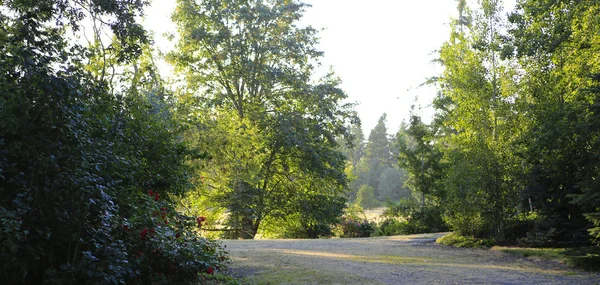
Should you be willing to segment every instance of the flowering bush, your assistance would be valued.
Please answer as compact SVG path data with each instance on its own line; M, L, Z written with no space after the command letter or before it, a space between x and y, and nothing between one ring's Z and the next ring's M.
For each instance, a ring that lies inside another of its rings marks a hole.
M157 192L148 191L148 196L140 198L140 204L139 211L129 219L124 219L119 236L125 243L127 250L127 263L131 265L133 269L127 278L126 284L147 284L158 283L169 284L190 282L198 279L199 274L206 274L211 275L220 270L224 269L224 265L228 258L227 253L215 242L199 236L199 230L206 218L202 217L195 218L178 214L168 203L161 201Z
M169 101L152 62L146 34L135 21L147 1L124 1L110 0L77 2L48 0L44 1L1 1L0 17L0 137L0 284L175 284L198 283L198 276L218 272L226 255L215 243L199 237L195 218L177 215L169 198L194 190L193 169L190 160L202 159L201 151L192 149L182 138L185 126L172 113L175 103ZM84 47L70 40L66 32L77 30L85 8L111 20L117 38L102 56L96 46ZM111 81L103 73L110 66L123 72Z
M370 237L373 232L374 234L375 228L375 224L365 219L359 219L347 215L342 217L338 227L341 229L341 233L340 237L350 238L361 237Z

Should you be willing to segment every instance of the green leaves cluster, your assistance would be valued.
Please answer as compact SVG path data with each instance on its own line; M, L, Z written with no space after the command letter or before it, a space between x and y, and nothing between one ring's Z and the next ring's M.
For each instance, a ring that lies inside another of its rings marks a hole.
M415 179L415 186L432 201L438 201L446 210L442 215L453 230L467 236L549 246L583 244L589 241L586 231L590 229L593 238L597 236L597 190L594 183L598 174L595 148L599 126L596 120L597 79L600 66L597 50L599 25L597 13L600 6L592 1L519 1L516 8L504 18L501 1L480 0L478 9L470 10L463 0L459 2L460 18L453 23L450 39L441 47L439 61L445 69L438 81L440 92L434 103L437 113L431 125L423 125L418 118L412 118L408 133L417 145L412 147L400 144L401 162ZM419 153L423 154L419 168Z
M170 103L164 99L165 91L151 63L147 34L135 20L143 11L146 1L57 1L53 0L31 1L1 1L0 13L0 279L9 284L111 284L186 283L198 281L198 274L221 265L226 257L215 243L198 239L196 222L192 218L178 215L171 199L190 190L192 169L188 163L193 154L181 138L183 131L182 125L172 116ZM87 48L68 41L67 30L77 30L84 17L90 17L112 29L115 39L107 49ZM120 87L114 86L104 71L118 64L129 72L122 76ZM149 198L147 190L158 193ZM98 60L100 51L103 58L114 60Z
M314 67L322 53L314 48L317 41L316 30L311 27L298 28L297 23L307 5L296 1L197 1L180 0L173 16L179 32L176 50L169 54L168 59L186 82L179 92L179 98L187 107L181 110L181 116L189 118L190 131L187 135L195 143L210 151L211 159L206 164L202 173L206 183L198 189L207 196L214 207L227 210L228 215L224 217L230 237L253 238L259 231L264 220L274 223L288 219L301 222L305 230L333 223L341 215L345 202L343 194L347 186L344 157L337 151L338 144L335 138L348 135L347 124L359 122L350 104L344 103L346 95L340 88L340 81L332 72L313 82Z

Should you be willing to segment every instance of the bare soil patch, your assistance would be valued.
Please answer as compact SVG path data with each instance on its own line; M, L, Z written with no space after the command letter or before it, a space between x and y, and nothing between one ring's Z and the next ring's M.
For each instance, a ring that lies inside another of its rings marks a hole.
M444 234L418 235L369 238L343 239L296 240L226 240L222 242L230 252L233 262L230 269L233 275L240 278L245 284L600 284L600 275L575 270L557 262L529 259L502 252L479 249L459 249L435 244L435 239Z

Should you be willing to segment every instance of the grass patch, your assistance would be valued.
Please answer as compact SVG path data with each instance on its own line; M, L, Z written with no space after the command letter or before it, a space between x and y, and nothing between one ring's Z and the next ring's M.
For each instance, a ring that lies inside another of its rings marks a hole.
M530 258L537 258L543 260L551 260L561 262L569 266L589 271L600 271L600 249L592 247L570 248L528 248L506 247L494 247L491 249Z
M459 248L490 248L494 243L490 240L482 239L478 239L461 235L455 232L449 234L439 238L436 241L436 243L444 245L451 246Z
M559 261L565 263L567 258L566 252L566 248L526 248L508 247L504 247L496 246L491 249L493 250L505 252L517 255L524 257L533 258L537 258L543 260L550 260Z
M242 280L243 284L269 285L270 284L333 284L380 284L378 283L373 283L373 280L369 280L355 275L333 271L321 270L317 270L300 267L293 267L281 268L277 267L261 271L259 275L255 275L247 277Z

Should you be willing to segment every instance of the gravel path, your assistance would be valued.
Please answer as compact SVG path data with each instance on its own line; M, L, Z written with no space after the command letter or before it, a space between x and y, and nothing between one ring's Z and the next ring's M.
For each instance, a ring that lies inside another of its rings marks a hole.
M473 249L458 249L435 244L435 239L443 234L419 235L354 239L288 240L231 240L223 241L232 256L231 272L246 284L600 284L600 275L587 273L566 267L558 262L538 261L496 251Z

